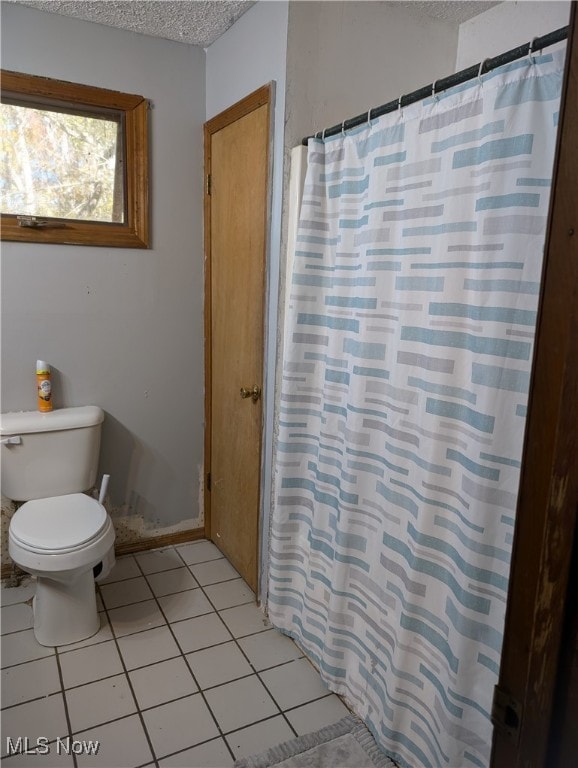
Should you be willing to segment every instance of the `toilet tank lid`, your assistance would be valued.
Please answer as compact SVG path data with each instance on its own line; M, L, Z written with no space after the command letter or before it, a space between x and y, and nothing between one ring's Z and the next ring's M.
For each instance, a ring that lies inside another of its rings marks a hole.
M67 430L95 426L103 422L104 418L104 411L99 406L83 406L58 409L47 413L41 413L37 411L15 412L0 414L0 435L13 435L37 433L50 431Z

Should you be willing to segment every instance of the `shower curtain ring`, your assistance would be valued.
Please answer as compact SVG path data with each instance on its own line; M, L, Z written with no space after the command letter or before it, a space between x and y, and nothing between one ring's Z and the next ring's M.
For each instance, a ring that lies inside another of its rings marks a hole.
M529 47L528 56L531 64L535 64L536 62L534 56L532 55L534 52L534 45L536 41L538 38L534 37L529 45ZM539 52L541 56L542 50L541 48Z
M488 59L484 59L480 64L478 72L478 77L479 85L483 87L482 75L482 71Z
M403 109L402 107L402 103L403 95L400 95L399 99L398 97L398 109L400 113L401 116L402 114Z
M435 88L437 80L432 83L432 97L437 103L439 100L439 96L440 95L436 94Z
M345 137L345 127L344 129L345 124L345 120L344 120L341 125L341 134L344 139Z
M321 135L322 141L325 141L325 134L327 129L325 127L322 132L322 137Z
M368 110L367 117L368 126L371 127L372 127L371 114L372 108L371 108Z

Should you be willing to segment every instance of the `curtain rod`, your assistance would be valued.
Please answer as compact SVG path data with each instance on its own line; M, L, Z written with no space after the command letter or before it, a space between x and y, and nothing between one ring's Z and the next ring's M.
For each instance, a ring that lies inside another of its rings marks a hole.
M525 56L567 39L570 27L566 26L543 36L535 38L530 42L460 71L378 107L371 108L368 112L346 120L323 131L318 131L313 135L303 138L302 144L306 146L310 138L321 138L333 136L365 123L413 103L424 99L458 85Z

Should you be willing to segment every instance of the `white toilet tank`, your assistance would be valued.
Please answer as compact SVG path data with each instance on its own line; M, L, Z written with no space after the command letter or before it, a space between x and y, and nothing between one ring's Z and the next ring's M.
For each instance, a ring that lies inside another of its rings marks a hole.
M97 406L62 408L46 413L34 412L18 412L2 414L0 422L1 454L1 491L4 496L15 501L24 501L86 491L95 484L100 447L101 427L105 413Z

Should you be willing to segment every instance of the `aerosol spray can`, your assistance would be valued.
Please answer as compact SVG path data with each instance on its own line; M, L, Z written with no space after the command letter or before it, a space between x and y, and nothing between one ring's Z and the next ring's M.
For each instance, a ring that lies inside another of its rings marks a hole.
M37 393L38 397L38 410L41 412L49 412L53 410L51 385L51 370L49 365L44 361L38 360L36 364Z

